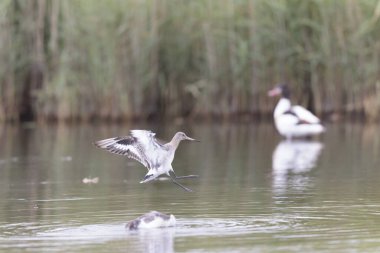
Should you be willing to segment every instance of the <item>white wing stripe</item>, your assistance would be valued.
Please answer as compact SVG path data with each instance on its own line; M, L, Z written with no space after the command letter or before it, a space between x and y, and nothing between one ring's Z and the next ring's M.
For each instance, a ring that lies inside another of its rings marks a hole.
M120 149L125 151L129 149L131 146L129 145L130 146L126 145L120 144L115 144L113 147L117 149Z
M163 154L162 146L158 144L154 137L155 133L145 130L130 130L130 136L121 137L117 137L101 140L95 143L95 145L108 151L112 153L120 155L124 155L130 158L137 160L149 169L152 164L160 164L159 159L160 161Z

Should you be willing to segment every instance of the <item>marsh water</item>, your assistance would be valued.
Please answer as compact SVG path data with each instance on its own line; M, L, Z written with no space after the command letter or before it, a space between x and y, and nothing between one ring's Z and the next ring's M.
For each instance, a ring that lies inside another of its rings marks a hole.
M279 137L271 123L254 124L250 123L218 124L191 123L180 125L87 125L69 126L3 125L0 130L0 251L9 252L249 252L380 252L380 129L377 125L345 124L327 125L327 131L321 138L293 141L284 141ZM202 142L184 142L179 145L173 165L177 175L198 174L201 178L181 180L183 184L192 189L193 193L186 192L169 181L162 180L145 184L138 183L147 172L140 164L95 148L91 142L103 138L127 134L129 129L142 128L154 130L159 138L167 141L179 129ZM127 221L151 210L174 214L177 219L177 227L127 232L124 227ZM100 178L98 183L83 183L83 178Z

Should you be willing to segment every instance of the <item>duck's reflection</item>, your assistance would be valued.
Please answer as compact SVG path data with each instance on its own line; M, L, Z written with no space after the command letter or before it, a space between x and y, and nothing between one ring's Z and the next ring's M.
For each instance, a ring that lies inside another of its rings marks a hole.
M307 173L315 167L319 156L323 148L323 144L315 141L313 142L301 140L297 140L295 141L283 141L279 143L273 153L272 159L273 177L273 188L276 193L284 193L288 187L296 188L301 188L301 190L309 184L309 178Z
M175 228L171 227L166 228L148 229L141 229L135 232L139 239L139 243L144 253L170 253L174 252L174 242Z

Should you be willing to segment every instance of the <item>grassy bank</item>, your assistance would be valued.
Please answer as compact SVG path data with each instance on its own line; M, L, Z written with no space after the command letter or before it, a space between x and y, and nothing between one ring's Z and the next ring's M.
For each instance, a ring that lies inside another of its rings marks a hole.
M95 1L87 0L58 1L54 0L5 0L0 2L0 120L38 119L42 121L50 119L63 120L118 119L147 118L157 116L181 116L190 117L218 115L226 117L239 113L266 114L271 112L275 102L266 98L266 90L278 82L288 82L293 88L294 100L310 108L318 113L365 114L369 120L380 118L380 0L341 0L279 0L273 1L261 0L243 1L221 0L126 0Z

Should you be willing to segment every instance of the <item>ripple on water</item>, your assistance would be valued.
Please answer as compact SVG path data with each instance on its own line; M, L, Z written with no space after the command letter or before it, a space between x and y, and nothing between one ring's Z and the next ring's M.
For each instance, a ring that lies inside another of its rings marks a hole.
M65 226L62 224L57 224L46 226L29 223L21 224L14 224L12 229L16 229L18 232L7 236L6 234L0 239L3 248L7 245L23 241L33 241L37 244L45 245L46 241L55 242L55 244L59 243L67 246L75 244L87 244L102 243L111 240L125 239L129 237L150 236L158 236L154 233L162 233L165 231L177 237L204 236L224 236L240 234L271 232L287 229L292 226L292 222L283 218L275 218L255 217L245 218L242 217L238 218L229 218L225 219L219 218L210 218L178 219L176 227L172 228L145 230L141 230L136 233L125 231L125 222L109 224L97 224L74 226ZM19 233L22 228L24 228L25 233Z
M125 221L102 224L79 225L75 224L50 224L26 223L8 224L0 226L3 230L14 231L10 233L3 233L0 239L0 249L19 248L24 247L33 248L37 251L56 249L65 250L75 246L75 249L86 248L112 241L112 244L119 243L131 250L139 249L143 251L147 248L154 248L158 252L174 252L174 241L178 239L184 244L188 240L180 240L191 236L196 240L198 248L206 247L212 238L226 238L226 240L219 240L214 242L230 247L234 245L234 241L239 242L236 248L252 245L252 239L258 247L262 247L268 242L268 238L276 238L278 248L291 250L290 245L296 246L300 240L318 243L327 242L330 249L338 249L343 244L355 244L359 240L363 243L376 244L380 241L368 238L367 237L371 227L364 227L357 224L345 224L345 217L338 219L333 216L329 217L325 216L312 215L311 209L303 213L300 209L290 214L272 214L256 216L243 216L224 218L209 218L205 217L185 218L178 218L176 227L170 228L142 230L131 232L125 230ZM240 238L231 241L227 238ZM374 233L378 227L373 225ZM335 221L337 226L332 226ZM333 233L335 238L330 238Z

